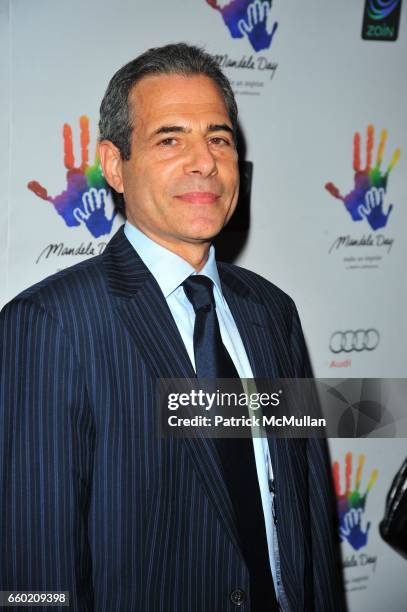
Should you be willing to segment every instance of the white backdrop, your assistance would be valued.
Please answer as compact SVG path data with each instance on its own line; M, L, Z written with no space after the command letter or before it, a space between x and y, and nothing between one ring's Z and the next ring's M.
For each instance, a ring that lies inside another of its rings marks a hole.
M149 47L182 40L204 46L219 57L236 91L247 148L245 157L253 163L249 240L236 261L270 279L296 299L317 377L406 377L407 352L405 307L407 295L405 268L407 249L406 163L407 135L405 60L407 52L406 10L402 10L398 41L392 42L365 41L361 36L365 0L320 0L262 3L257 0L221 2L223 13L206 0L155 0L98 0L59 2L52 0L0 0L0 136L0 179L3 191L0 219L0 299L3 304L27 286L60 269L101 251L122 220L117 217L110 228L111 204L107 201L103 222L83 221L82 191L76 200L67 186L63 144L63 124L71 125L76 166L81 166L80 116L88 116L90 133L89 165L93 165L99 104L108 81L117 68ZM390 482L406 453L405 440L331 440L332 459L339 462L342 488L344 484L346 454L352 451L351 490L355 498L358 456L365 457L356 503L358 524L350 526L351 507L344 499L343 547L349 606L351 611L403 611L407 594L406 562L381 541L377 528ZM349 206L360 219L354 221L344 204L324 188L331 181L346 196L354 189L353 140L355 131L361 136L361 170L366 164L366 126L373 125L372 166L376 160L382 129L387 131L382 166L375 179ZM334 333L372 329L377 341L357 352L343 335L343 348L334 354L329 345ZM26 186L32 181L45 187L51 197L61 194L56 203L73 225L69 227L50 201L45 201ZM374 198L384 197L384 204L364 213L357 206L366 206L366 190ZM398 147L402 154L387 178L384 173ZM79 171L87 188L101 186ZM368 494L364 497L372 471L377 470ZM394 207L385 219L390 203Z

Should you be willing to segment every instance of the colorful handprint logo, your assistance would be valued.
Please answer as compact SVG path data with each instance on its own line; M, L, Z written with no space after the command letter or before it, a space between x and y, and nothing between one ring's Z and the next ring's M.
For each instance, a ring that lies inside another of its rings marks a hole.
M360 490L363 469L365 462L365 454L359 455L355 481L353 490L351 485L352 471L352 453L348 452L345 457L345 489L342 493L340 482L340 470L339 463L336 461L333 466L333 476L336 493L339 518L339 534L342 541L347 541L355 551L367 545L370 522L363 526L363 521L365 510L367 496L377 479L378 475L378 469L372 470L365 492L362 494Z
M270 17L272 0L206 0L211 7L221 12L224 22L233 38L242 38L247 37L253 49L257 52L269 48L271 44L278 25L276 21L272 26Z
M68 124L64 124L63 131L64 155L64 164L67 171L66 176L67 184L65 190L55 196L50 196L46 188L36 181L30 181L27 187L40 198L53 204L55 211L64 219L66 226L71 227L85 225L93 237L97 238L110 233L116 213L113 206L109 187L102 174L98 153L96 152L93 165L89 165L89 120L87 116L80 116L81 166L75 166L72 136L72 127Z
M384 150L388 134L386 129L382 129L375 164L372 166L372 161L374 145L374 126L370 124L367 128L366 149L366 166L362 169L361 158L361 137L359 132L354 134L353 150L354 188L346 196L342 195L337 187L329 181L325 186L329 193L343 202L353 221L366 220L372 229L376 230L385 227L393 207L391 203L385 211L385 196L387 189L388 178L392 170L400 158L400 148L396 149L387 170L383 172L381 167Z

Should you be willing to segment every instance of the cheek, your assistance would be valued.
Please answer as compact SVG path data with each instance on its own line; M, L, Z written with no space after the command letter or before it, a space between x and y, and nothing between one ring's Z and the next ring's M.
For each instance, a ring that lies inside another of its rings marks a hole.
M157 182L158 184L157 175L150 171L148 167L136 167L130 168L127 174L125 184L125 191L129 197L135 202L141 203L151 200L150 194L154 193L154 189L158 189Z
M144 168L144 172L140 173L140 187L153 193L158 197L162 194L163 195L176 191L177 184L179 183L179 176L180 176L177 164L166 161L159 163L153 164L148 167Z
M237 162L234 160L229 160L223 164L220 171L222 177L225 183L232 189L239 184L239 172Z

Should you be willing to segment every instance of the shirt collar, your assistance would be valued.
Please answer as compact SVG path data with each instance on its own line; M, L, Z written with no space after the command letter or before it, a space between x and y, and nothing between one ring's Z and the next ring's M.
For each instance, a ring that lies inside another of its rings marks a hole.
M124 229L125 235L144 263L155 278L166 299L170 296L185 279L192 274L196 274L195 269L186 260L167 249L150 238L135 226L126 221ZM215 286L215 290L223 302L223 297L220 279L216 263L214 246L211 245L207 261L199 274L203 274L209 277L213 282Z

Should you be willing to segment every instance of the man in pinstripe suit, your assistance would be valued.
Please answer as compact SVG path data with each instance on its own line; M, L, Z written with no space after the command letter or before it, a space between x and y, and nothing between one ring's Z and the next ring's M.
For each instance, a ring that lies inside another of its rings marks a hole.
M211 242L234 213L239 185L235 140L237 111L231 87L211 57L197 48L181 44L152 49L118 71L111 81L101 105L100 154L104 175L112 187L124 196L127 221L111 241L104 254L66 270L25 291L4 308L1 319L3 345L0 414L0 590L69 590L71 610L103 612L130 611L216 612L281 610L330 612L343 609L327 447L322 440L253 440L253 451L264 520L264 537L275 601L269 605L253 598L255 577L249 575L222 466L213 440L160 440L155 431L155 385L157 378L195 376L193 333L195 312L183 289L184 280L197 273L210 278L222 340L240 377L309 377L310 369L297 312L291 299L278 288L250 271L216 262ZM277 502L275 523L271 511L274 492Z

